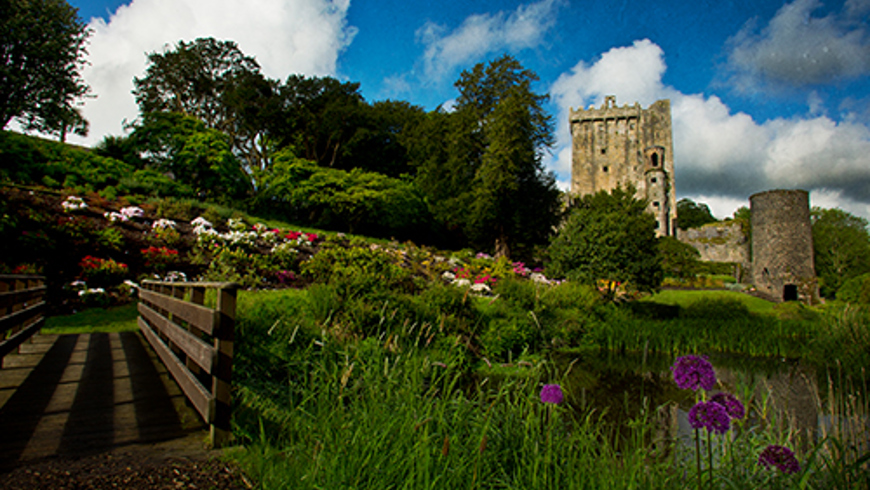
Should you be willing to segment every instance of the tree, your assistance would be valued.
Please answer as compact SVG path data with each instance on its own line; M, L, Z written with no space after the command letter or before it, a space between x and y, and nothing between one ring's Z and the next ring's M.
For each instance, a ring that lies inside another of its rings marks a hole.
M272 130L277 139L279 147L293 146L297 148L301 157L315 162L324 167L347 169L353 168L344 160L348 153L346 145L353 137L363 119L365 102L359 91L359 83L341 82L331 77L316 77L308 78L298 75L291 75L280 89L281 114Z
M86 95L89 89L80 74L85 62L85 43L89 33L85 25L78 19L78 11L63 0L0 0L0 128L4 128L14 119L19 119L26 129L59 135L62 141L69 131L86 136L88 126L76 106L79 99Z
M264 78L255 59L244 54L233 41L218 41L213 38L199 38L191 42L180 41L171 51L148 54L149 65L143 78L134 78L134 94L142 116L157 112L172 112L193 117L203 122L207 127L228 134L233 152L245 162L247 168L265 167L268 157L264 140L262 119L275 110L278 102L275 98L275 84Z
M870 236L867 229L868 221L839 209L824 209L816 207L812 209L811 215L815 265L817 274L821 281L821 294L831 298L846 281L870 271Z
M688 198L682 198L677 204L678 228L684 230L699 227L709 223L713 223L718 221L712 214L707 204L701 203L696 203Z
M559 193L552 174L544 171L541 161L543 151L550 147L553 141L551 119L542 108L547 96L534 94L530 86L538 77L507 55L487 64L478 64L470 71L463 72L456 85L460 92L454 113L434 115L420 127L435 136L442 149L437 149L418 166L417 184L423 191L434 214L440 222L461 228L476 247L495 251L497 255L509 256L518 248L528 248L537 244L546 244L553 227L558 221ZM420 155L415 149L411 155Z
M171 175L177 182L188 185L197 191L198 195L222 202L230 202L234 199L244 197L250 186L250 180L231 151L229 137L223 133L208 127L201 121L193 117L176 113L156 112L147 114L136 126L130 137L133 147L138 149L141 158L152 168Z
M610 284L625 284L631 288L643 291L654 291L659 288L663 274L655 232L655 218L646 211L647 202L635 198L635 189L617 187L610 193L602 191L584 196L573 203L568 212L568 217L548 248L549 261L547 268L547 275L594 285L603 280Z

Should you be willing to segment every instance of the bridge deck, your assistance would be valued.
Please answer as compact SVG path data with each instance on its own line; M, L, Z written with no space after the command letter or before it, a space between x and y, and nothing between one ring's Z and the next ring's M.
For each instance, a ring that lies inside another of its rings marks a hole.
M17 466L46 458L87 456L131 445L164 441L183 437L198 431L204 431L207 427L187 404L182 393L138 332L50 335L37 335L21 346L19 353L6 356L0 374L0 472L8 471Z

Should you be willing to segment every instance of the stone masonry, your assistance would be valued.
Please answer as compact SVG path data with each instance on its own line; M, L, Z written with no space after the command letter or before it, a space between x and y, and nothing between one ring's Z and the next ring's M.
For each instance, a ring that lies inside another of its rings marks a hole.
M637 103L631 106L617 107L615 96L607 96L600 108L570 110L569 114L572 136L572 167L571 192L575 197L604 191L608 192L619 186L625 187L631 184L637 191L638 197L648 199L649 210L656 218L658 236L676 236L676 196L674 178L672 127L669 100L659 100L645 110Z

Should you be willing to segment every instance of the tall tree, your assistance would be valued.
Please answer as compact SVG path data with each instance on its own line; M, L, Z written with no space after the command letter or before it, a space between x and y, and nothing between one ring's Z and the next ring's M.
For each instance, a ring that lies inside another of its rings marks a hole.
M826 209L815 207L811 211L812 229L816 272L821 280L821 291L823 296L833 297L842 284L851 278L870 272L870 234L867 229L868 221L840 209Z
M5 128L13 118L21 120L25 128L59 135L63 140L68 132L85 135L88 125L75 105L89 90L80 73L85 63L85 43L89 33L85 25L78 17L78 11L63 0L0 0L0 128Z
M191 42L180 41L173 49L161 53L155 52L148 55L149 65L143 78L134 78L134 94L141 113L170 112L191 116L204 122L207 127L227 134L235 154L244 161L249 169L264 166L267 158L260 119L266 116L274 105L275 85L260 74L260 68L255 59L244 54L234 42L217 40L213 38L199 38Z
M280 89L281 115L272 129L280 147L295 146L301 157L315 162L320 166L345 169L352 168L344 161L347 154L347 144L353 137L361 123L365 104L362 96L359 92L359 83L342 82L331 77L305 77L298 75L291 75Z
M655 218L646 211L647 205L646 201L635 199L635 189L618 187L609 194L603 191L583 196L573 204L562 227L548 249L549 261L547 268L548 276L565 278L594 285L603 279L608 285L624 284L641 291L653 291L659 288L663 275L661 260L655 234Z
M418 171L418 183L426 195L437 219L458 223L477 246L493 250L499 255L510 255L515 249L545 243L558 219L559 195L553 174L543 171L542 154L553 142L551 117L542 108L548 96L535 94L531 85L538 77L511 57L506 55L487 64L478 64L470 71L463 72L456 85L460 92L455 109L443 126L445 151L441 159L427 161Z

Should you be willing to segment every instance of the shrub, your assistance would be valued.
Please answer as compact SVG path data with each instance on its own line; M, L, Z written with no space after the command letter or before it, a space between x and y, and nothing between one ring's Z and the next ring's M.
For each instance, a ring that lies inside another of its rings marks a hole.
M415 290L410 272L397 265L395 256L380 248L364 247L357 244L343 244L328 240L319 252L301 265L303 274L318 282L333 284L343 297L350 298L360 294L364 295L380 291L394 290L398 292L409 292Z
M846 281L836 293L836 299L849 303L864 304L870 304L870 272L853 278Z

